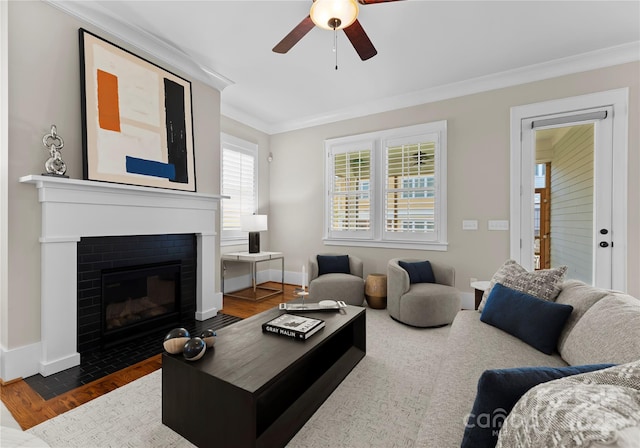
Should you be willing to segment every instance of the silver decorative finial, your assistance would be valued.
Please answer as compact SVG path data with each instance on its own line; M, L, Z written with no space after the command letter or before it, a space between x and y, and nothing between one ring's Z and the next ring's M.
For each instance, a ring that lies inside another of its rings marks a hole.
M46 172L42 175L50 175L66 177L65 175L66 169L66 163L62 160L60 151L64 146L64 142L61 136L58 135L56 126L52 124L50 133L43 136L43 144L50 154L50 158L45 163L45 168Z

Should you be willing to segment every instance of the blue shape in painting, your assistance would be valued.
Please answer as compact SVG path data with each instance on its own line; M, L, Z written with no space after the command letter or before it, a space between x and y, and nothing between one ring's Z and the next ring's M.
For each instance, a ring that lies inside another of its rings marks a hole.
M152 160L143 159L129 156L126 156L126 172L134 174L138 174L163 178L171 180L175 179L176 175L175 165L170 163L165 163Z

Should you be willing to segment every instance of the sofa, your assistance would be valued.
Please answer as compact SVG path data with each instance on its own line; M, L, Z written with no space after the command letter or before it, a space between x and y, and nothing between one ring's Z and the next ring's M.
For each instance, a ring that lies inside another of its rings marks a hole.
M452 323L445 353L427 408L425 417L417 435L416 446L437 448L460 447L464 437L467 419L474 405L478 391L478 381L484 371L491 369L504 369L528 366L541 366L560 367L607 363L618 365L635 362L636 370L640 371L640 300L625 294L596 288L575 280L563 280L555 303L569 305L573 308L559 335L556 350L551 354L546 354L506 332L480 320L482 314L476 310L461 310ZM640 431L640 420L633 430ZM640 380L636 372L636 388ZM504 428L498 431L503 438ZM640 432L635 432L632 439Z

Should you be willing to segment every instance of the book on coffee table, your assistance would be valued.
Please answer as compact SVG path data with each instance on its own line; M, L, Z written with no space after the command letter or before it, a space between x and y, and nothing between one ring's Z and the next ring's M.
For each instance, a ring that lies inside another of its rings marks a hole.
M267 322L262 324L262 328L263 332L273 333L290 337L297 339L306 340L325 326L324 320L290 314L283 314Z

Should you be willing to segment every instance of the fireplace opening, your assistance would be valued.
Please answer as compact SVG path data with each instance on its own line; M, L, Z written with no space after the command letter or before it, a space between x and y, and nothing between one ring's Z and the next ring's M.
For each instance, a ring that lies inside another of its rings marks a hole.
M171 262L103 270L101 274L102 286L102 306L101 345L105 347L124 342L153 330L174 325L180 321L180 301L181 261L172 261Z

